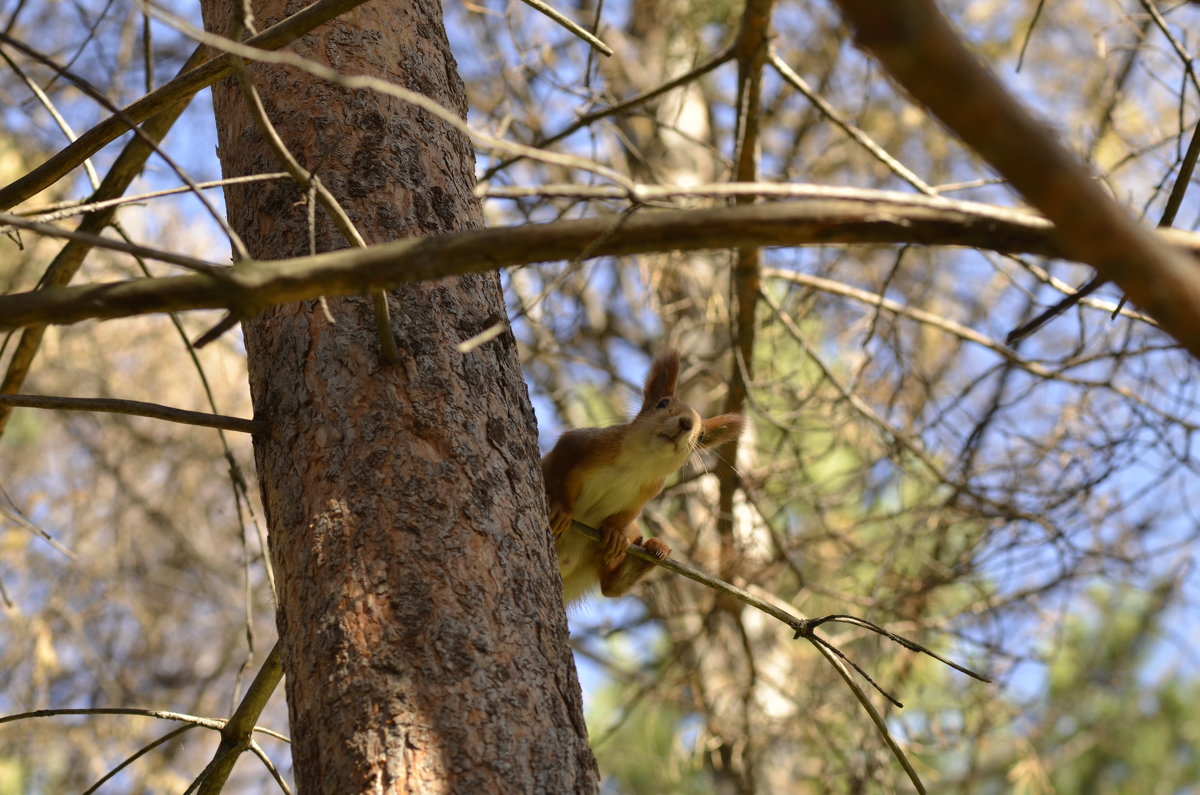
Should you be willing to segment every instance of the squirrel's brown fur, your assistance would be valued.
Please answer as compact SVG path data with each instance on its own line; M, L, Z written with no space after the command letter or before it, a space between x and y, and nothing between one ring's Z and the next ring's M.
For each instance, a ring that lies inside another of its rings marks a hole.
M630 423L602 428L584 428L565 432L542 461L550 521L564 585L564 603L571 604L598 583L604 596L624 595L653 565L625 554L629 544L640 544L661 559L670 554L669 546L654 537L643 541L636 524L644 504L662 491L666 477L680 468L695 451L714 447L739 437L744 423L739 414L726 414L704 420L696 410L676 398L680 361L679 352L671 351L656 358L645 381L642 407ZM603 541L598 546L579 534L565 532L573 520L602 531Z

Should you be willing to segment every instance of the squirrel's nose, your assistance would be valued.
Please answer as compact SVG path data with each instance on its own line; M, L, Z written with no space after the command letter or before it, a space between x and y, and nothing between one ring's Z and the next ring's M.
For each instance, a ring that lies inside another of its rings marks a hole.
M690 416L685 416L679 417L679 425L682 430L690 432L694 426L694 419Z

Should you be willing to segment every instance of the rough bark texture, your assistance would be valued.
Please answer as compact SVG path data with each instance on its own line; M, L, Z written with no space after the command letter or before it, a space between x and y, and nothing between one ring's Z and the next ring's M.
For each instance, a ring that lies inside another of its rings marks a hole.
M277 307L244 324L255 414L271 423L271 432L256 440L256 455L279 582L279 617L296 775L301 792L439 791L560 793L595 790L597 776L582 723L579 688L568 650L537 465L534 420L510 332L463 356L453 347L505 315L497 276L485 274L406 286L389 297L403 362L393 367L382 362L369 299L331 298L332 325L314 301ZM256 67L251 71L273 121L294 155L333 191L369 242L478 227L482 213L473 196L473 154L466 139L422 112L370 92L342 90L294 70ZM365 6L299 41L296 51L350 74L369 74L396 81L465 114L465 98L435 0L398 0ZM227 190L229 217L256 259L305 254L308 237L302 189L279 183ZM226 177L279 169L249 115L235 80L213 86L221 159ZM207 29L225 33L240 2L213 1L203 4ZM253 7L259 29L299 7L274 1ZM321 251L346 245L319 211L316 237Z

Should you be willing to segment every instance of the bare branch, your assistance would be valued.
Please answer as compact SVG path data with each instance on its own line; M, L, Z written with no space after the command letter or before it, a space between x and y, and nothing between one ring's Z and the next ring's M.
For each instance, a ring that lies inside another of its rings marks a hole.
M221 730L222 739L212 761L198 779L201 783L198 791L204 795L215 795L221 791L239 755L250 747L257 720L283 677L281 654L277 643L270 652L234 714Z
M617 103L583 115L556 133L536 140L535 147L545 147L557 142L601 119L618 114L646 103L675 89L695 81L700 77L717 68L732 59L735 55L731 47L690 70L660 85ZM487 183L499 172L527 156L522 154L518 154L505 159L488 169L481 177L481 183Z
M232 72L232 64L227 56L222 56L195 65L190 58L188 64L194 68L186 69L173 80L130 105L84 133L73 143L61 150L42 165L0 190L0 209L7 209L49 187L103 147L129 130L128 122L140 123L161 113L185 105L194 94ZM247 40L247 46L268 50L280 48L322 24L365 2L365 0L318 0L290 17ZM204 53L201 46L193 55L194 60Z
M0 330L40 324L69 324L92 318L113 318L168 311L225 308L248 314L267 306L331 295L361 294L369 290L454 275L555 260L668 251L691 251L732 247L818 245L862 243L914 243L981 247L1003 252L1061 256L1057 234L1044 220L1028 214L988 206L883 192L845 191L840 194L862 197L688 210L643 210L625 217L618 235L611 235L612 218L604 217L483 230L390 242L359 250L345 250L292 259L249 263L231 270L222 281L199 275L72 286L0 296ZM1200 254L1200 235L1169 230L1161 233L1165 240ZM834 195L834 191L817 191L814 195Z
M871 630L895 642L908 650L928 655L960 672L985 683L992 682L989 678L940 656L922 645L886 630L870 622L853 616L833 615L815 619L801 618L736 586L709 575L674 558L660 558L637 545L632 545L626 549L626 554L645 561L706 586L715 591L733 597L789 626L795 633L794 638L805 638L819 651L841 676L869 716L892 753L900 763L919 792L926 791L903 750L891 735L885 722L845 666L849 664L889 701L899 707L904 706L880 687L858 666L849 660L841 651L828 641L815 635L815 629L823 623L834 622L848 623ZM570 531L586 537L597 544L603 539L600 531L574 521L570 526Z
M863 0L838 0L839 8L856 29L857 43L876 57L904 87L995 168L1061 231L1063 248L1074 258L1094 266L1104 278L1116 282L1131 300L1152 315L1193 354L1200 357L1200 274L1193 264L1138 224L1103 188L1048 127L1034 118L962 43L958 35L931 0L898 0L884 4Z
M84 231L64 229L39 221L29 220L17 215L0 212L0 233L16 228L27 230L47 237L58 238L84 244L89 247L96 247L168 263L220 279L229 268L174 252L133 244Z
M831 104L817 92L772 49L769 56L771 63L782 78L805 97L821 114L895 174L910 184L921 193L928 195L936 195L937 191L889 153L861 129L843 118Z
M87 411L124 414L132 416L141 416L183 424L227 430L252 434L265 432L268 426L262 421L180 409L153 403L132 400L100 398L76 398L57 396L0 394L0 405L4 406L76 411Z
M880 634L912 651L928 655L981 682L990 683L991 679L966 667L943 658L922 645L888 631L866 620L852 616L838 614L815 619L802 618L758 597L746 590L710 575L672 557L660 558L638 545L631 545L626 549L627 554L704 585L715 591L728 595L782 622L794 631L796 638L812 639L814 630L821 624L832 622L852 624ZM603 537L600 531L574 521L570 527L571 531L599 543Z
M160 9L155 9L156 16L182 32L208 45L248 60L292 66L343 88L372 90L415 105L468 137L487 150L507 153L571 169L589 171L614 183L632 189L632 181L618 171L586 158L553 152L501 139L471 128L457 111L449 110L423 94L375 77L364 75L345 75L323 64L290 52L277 52L256 47L198 29L183 20Z
M584 41L606 56L610 56L614 54L612 49L596 36L573 21L554 8L540 0L521 0L526 4L553 20L571 33Z
M12 214L16 216L36 221L49 222L86 214L93 211L137 203L143 203L153 199L192 192L193 188L189 186L180 186L166 189L101 201L67 201L41 207L29 208ZM270 181L289 177L286 172L276 172L215 180L196 183L195 188L206 189L253 182ZM0 233L6 232L4 228L0 227Z
M197 724L189 724L174 729L140 748L108 771L81 795L89 795L99 790L103 784L118 774L125 768L155 748L195 728Z

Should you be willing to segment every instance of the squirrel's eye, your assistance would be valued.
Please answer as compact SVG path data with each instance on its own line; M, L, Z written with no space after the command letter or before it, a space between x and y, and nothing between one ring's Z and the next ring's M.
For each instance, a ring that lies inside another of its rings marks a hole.
M670 402L670 397L664 397L659 400L656 405L656 409L663 409L669 406Z

